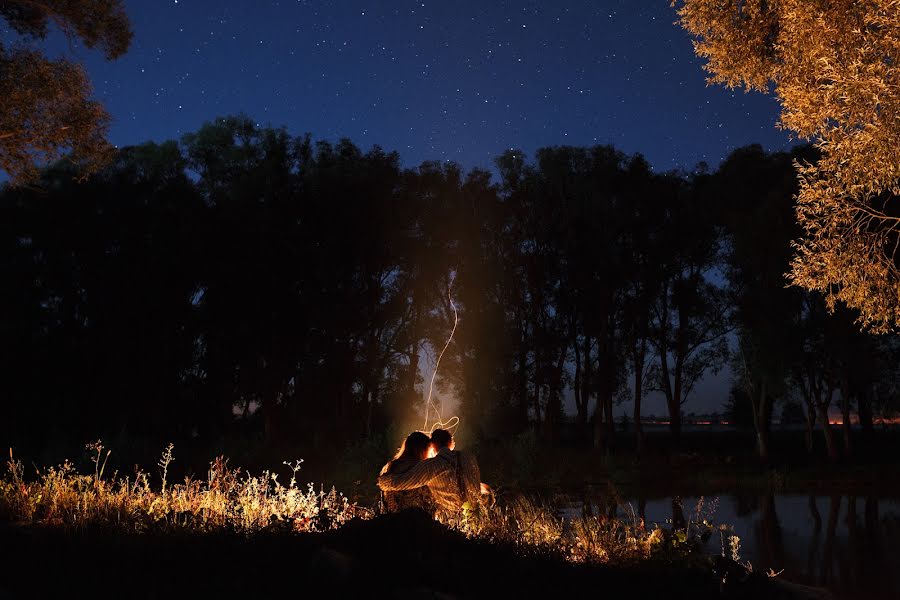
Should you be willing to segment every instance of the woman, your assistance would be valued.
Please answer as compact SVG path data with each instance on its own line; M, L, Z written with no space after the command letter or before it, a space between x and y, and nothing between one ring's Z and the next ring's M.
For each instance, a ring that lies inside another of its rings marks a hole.
M408 435L401 445L393 459L382 468L380 475L389 474L401 474L408 471L421 461L428 457L431 441L428 435L418 430ZM413 490L385 492L382 493L382 499L386 512L397 512L411 508L417 508L433 514L435 508L431 493L427 485Z

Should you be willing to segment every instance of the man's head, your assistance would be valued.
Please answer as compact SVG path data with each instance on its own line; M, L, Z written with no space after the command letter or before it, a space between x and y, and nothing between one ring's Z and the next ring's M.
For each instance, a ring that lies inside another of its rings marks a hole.
M452 435L448 430L442 429L435 429L431 435L431 442L435 449L435 451L439 451L442 448L446 447L452 450L455 446L455 442Z

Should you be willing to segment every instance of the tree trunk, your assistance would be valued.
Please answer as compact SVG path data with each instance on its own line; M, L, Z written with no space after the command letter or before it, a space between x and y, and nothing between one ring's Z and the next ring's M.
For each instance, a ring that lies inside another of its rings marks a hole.
M591 339L590 335L586 333L584 337L583 346L583 358L582 397L585 418L583 434L587 437L590 433L587 428L587 417L592 388L592 370L591 347Z
M683 400L683 375L684 363L687 354L685 328L685 323L688 321L685 308L682 304L678 309L679 324L676 330L675 349L675 357L674 388L672 394L670 413L670 427L675 443L679 441L682 428L682 413L681 408Z
M416 306L411 325L412 337L408 346L407 351L408 368L405 386L405 392L410 406L416 405L421 399L420 395L416 392L416 383L418 378L419 362L419 313L418 304ZM413 298L414 303L416 298Z
M769 449L769 437L771 421L771 401L768 395L765 378L760 384L757 399L753 402L754 416L754 423L756 431L758 455L761 460L766 461L770 460Z
M366 358L366 368L362 399L364 403L363 410L363 434L367 439L371 433L373 405L377 397L377 389L379 386L379 380L381 376L380 370L379 351L380 340L377 331L374 327L367 343Z
M606 390L604 403L605 409L605 422L606 438L605 440L607 453L611 452L615 444L615 426L613 410L613 397L614 393L609 383Z
M832 495L830 499L829 513L826 528L825 540L822 557L821 578L817 584L828 585L832 582L833 568L833 561L834 543L841 501L841 496L837 495Z
M606 323L601 330L598 339L598 391L595 415L595 448L601 448L608 452L614 436L612 408L613 383L612 358L613 354L609 337L611 331Z
M527 323L523 323L522 338L518 358L518 393L517 404L519 415L519 427L523 430L528 429L528 391L527 350L528 346Z
M603 421L604 409L604 394L605 396L604 384L601 383L594 411L594 433L593 440L595 449L602 449L605 445L605 430Z
M642 426L641 413L642 390L643 376L643 369L645 357L645 342L642 340L634 356L634 407L633 418L635 430L636 453L639 458L643 452L644 439Z
M879 522L878 498L868 495L865 500L864 517L865 527L871 556L881 556L879 538L880 538L881 526Z
M796 378L801 390L801 396L806 406L805 417L805 446L809 454L813 454L814 444L813 435L816 416L815 401L813 397L812 392L814 385L814 381L810 381L808 386L804 375L800 375Z
M533 363L533 379L532 408L534 415L534 432L539 435L542 423L542 413L540 403L540 396L543 385L543 354L546 341L545 329L541 329L541 311L543 304L541 291L535 282L536 274L532 273L529 277L531 302L530 307L530 316L532 340Z
M852 457L852 437L851 433L850 402L851 400L850 385L848 380L845 376L841 381L841 403L842 425L842 433L844 448L844 453L847 458Z
M664 345L659 352L661 385L666 401L667 408L669 415L669 428L673 438L673 442L677 443L680 436L681 428L680 402L675 398L668 367L668 357L667 350Z
M872 396L874 392L874 386L869 385L868 389L860 391L857 395L858 409L858 413L861 430L866 438L871 438L874 431L872 408Z
M373 425L374 407L379 399L378 386L371 388L370 393L366 416L365 431L365 437L367 438L371 437L373 430Z
M540 400L540 392L541 386L536 375L532 395L532 408L534 412L534 418L535 422L534 425L535 429L539 428L540 423L542 422Z
M614 425L613 404L614 386L612 369L608 357L612 355L607 353L607 362L601 370L603 381L601 385L602 394L598 396L598 405L602 403L603 409L603 447L607 454L611 452L614 441L615 432Z
M761 548L765 564L784 564L784 542L781 527L778 518L775 505L774 494L768 494L760 499L761 504L759 525L760 529L759 544Z
M563 372L568 351L568 345L564 344L556 364L552 379L549 384L547 408L545 416L546 426L546 434L549 441L556 441L558 433L558 419L562 411L560 392L560 385L562 381Z
M573 384L573 389L576 408L576 421L578 425L583 426L587 421L586 403L582 399L582 376L581 353L577 337L572 340L573 345L575 362L575 370Z
M807 555L807 571L812 581L816 581L814 575L816 569L815 559L818 553L820 542L820 536L822 525L822 520L821 515L817 507L814 493L808 496L808 506L814 523L813 530Z
M670 407L670 423L669 427L673 440L673 444L677 445L680 439L680 435L682 430L682 423L680 402Z
M809 454L812 454L814 450L814 441L813 437L814 433L814 427L816 416L815 406L811 402L807 402L805 440L805 445Z
M598 385L596 402L594 412L594 449L603 449L606 445L606 429L604 419L606 412L607 380L605 372L605 365L601 362L599 362L597 371L598 377ZM601 347L598 351L598 361L602 361L604 358ZM598 347L603 342L598 340Z
M816 503L815 494L810 494L808 498L808 505L814 524L814 532L817 534L821 529L822 521L820 512L818 510Z
M826 402L819 402L818 410L820 417L820 422L823 428L823 432L825 439L828 458L832 461L838 461L839 454L833 432L829 420L828 411L833 395L833 388L829 386Z

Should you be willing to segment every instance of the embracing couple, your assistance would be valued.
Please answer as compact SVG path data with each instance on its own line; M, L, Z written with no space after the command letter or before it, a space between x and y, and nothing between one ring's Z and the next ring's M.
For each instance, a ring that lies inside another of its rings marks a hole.
M443 428L432 431L431 437L420 431L413 432L404 441L394 458L384 466L377 481L378 487L382 490L385 508L389 513L411 508L420 508L432 515L457 516L464 507L471 510L477 506L482 494L489 494L489 487L480 482L480 469L474 456L467 452L455 450L455 441L451 433Z

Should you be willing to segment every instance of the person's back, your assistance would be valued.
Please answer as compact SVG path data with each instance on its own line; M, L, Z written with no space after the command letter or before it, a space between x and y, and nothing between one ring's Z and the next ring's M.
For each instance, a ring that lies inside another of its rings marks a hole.
M453 451L457 456L457 460L459 472L459 484L461 496L461 500L464 506L467 502L470 509L474 509L475 505L480 501L481 491L481 478L480 469L476 458L472 453L465 451L457 451Z
M435 457L429 460L442 464L436 470L437 475L428 481L427 486L431 491L437 505L441 510L453 512L458 511L464 502L462 493L464 489L461 485L459 455L448 447L441 447Z
M426 487L430 490L435 503L442 514L449 515L457 515L468 501L470 510L477 503L480 493L480 471L474 456L466 452L457 452L452 449L455 445L450 432L439 429L432 432L431 443L437 450L436 457L423 461L403 474L386 474L377 481L380 488L387 491L411 490Z
M426 435L420 432L414 432L404 441L395 458L383 467L381 475L402 475L407 473L427 457L430 441ZM405 490L384 491L382 496L385 512L397 512L408 509L421 509L432 515L435 509L431 491L426 487Z

